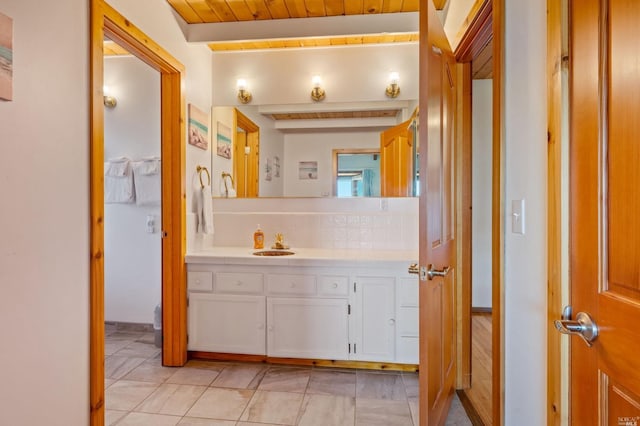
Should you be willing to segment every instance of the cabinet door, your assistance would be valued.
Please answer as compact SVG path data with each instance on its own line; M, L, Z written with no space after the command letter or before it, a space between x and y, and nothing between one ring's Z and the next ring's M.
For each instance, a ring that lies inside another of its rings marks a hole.
M233 353L265 355L265 296L225 295L191 293L188 311L188 350Z
M383 361L391 362L395 360L395 333L396 329L395 308L395 277L357 277L353 298L354 305L351 320L350 334L353 345L350 360Z
M277 357L298 357L302 358L344 360L348 359L348 304L346 299L300 298L291 298L267 297L267 322L268 326L267 339L268 356Z

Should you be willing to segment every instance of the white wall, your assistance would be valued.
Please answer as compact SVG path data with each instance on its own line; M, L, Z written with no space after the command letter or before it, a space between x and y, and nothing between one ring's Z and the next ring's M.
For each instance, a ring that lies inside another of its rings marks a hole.
M526 0L505 1L506 10L504 95L506 162L505 261L504 301L505 305L505 425L538 426L546 423L546 355L548 322L547 318L546 211L547 206L546 179L547 174L546 69L546 3ZM524 199L526 204L525 220L526 232L523 236L511 233L511 200ZM526 332L523 332L523 321L526 321Z
M0 11L14 19L14 101L0 103L0 192L3 202L0 212L0 338L4 345L0 353L0 424L18 426L43 425L60 426L88 424L89 337L89 217L88 38L88 2L83 0L60 0L53 2L34 0L1 0ZM56 47L51 46L53 34Z
M351 131L341 132L337 131L304 133L291 133L285 135L284 154L284 196L317 197L321 196L325 197L332 196L333 187L332 150L340 148L380 148L380 130L368 130L366 131ZM301 180L298 176L299 161L318 161L318 179Z
M492 88L493 80L473 80L472 87L472 306L488 308L492 307L492 255L491 251L492 243L492 225L491 221L492 209Z
M161 0L108 0L106 1L127 18L185 66L186 70L184 84L184 93L187 103L192 103L203 111L209 111L211 106L211 86L212 82L211 51L205 44L187 44L173 14L173 10L167 1ZM186 143L186 203L188 212L194 210L193 192L200 188L196 165L211 166L211 146L216 144L211 143L208 150L203 150ZM202 241L194 241L193 232L188 232L187 242L188 246L198 245ZM189 230L194 228L193 220L195 215L187 215L187 226Z
M257 106L245 105L237 108L260 128L259 185L259 197L272 197L283 196L283 181L284 133L274 128L274 121L259 113ZM212 123L214 147L212 149L212 192L214 196L220 196L224 191L224 185L221 181L221 175L223 171L233 173L233 159L226 159L217 155L215 147L218 121L231 128L233 121L233 107L216 107L212 108ZM278 178L273 171L271 181L267 181L265 167L268 157L273 162L275 156L280 157L281 173ZM232 137L234 130L232 129Z
M152 324L154 317L154 307L161 301L161 240L160 236L161 214L160 206L139 206L135 204L105 204L105 320L110 321ZM160 129L160 74L142 61L132 56L104 58L104 80L118 101L116 108L105 110L105 159L125 157L135 161L144 158L161 156ZM154 233L146 233L146 216L151 214L155 220Z
M388 78L391 71L399 71L401 92L397 100L418 99L418 43L388 45L364 45L327 48L301 49L275 49L259 51L217 52L213 54L213 105L238 105L236 83L238 78L245 78L253 97L252 105L310 103L311 82L313 75L320 75L326 92L324 103L347 102L386 101L385 89L388 84Z

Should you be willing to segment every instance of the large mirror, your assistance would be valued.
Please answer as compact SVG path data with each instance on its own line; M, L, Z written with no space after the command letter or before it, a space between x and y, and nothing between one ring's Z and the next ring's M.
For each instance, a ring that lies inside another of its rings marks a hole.
M392 45L352 46L338 48L282 49L213 53L214 74L212 120L212 188L214 196L263 197L361 197L416 196L416 116L418 92L418 58L417 43L396 43ZM326 92L326 98L316 101L312 99L312 77L316 72L322 76L319 83ZM385 90L390 84L392 73L400 90L391 98ZM244 105L241 99L236 81L242 81L242 89L253 94Z

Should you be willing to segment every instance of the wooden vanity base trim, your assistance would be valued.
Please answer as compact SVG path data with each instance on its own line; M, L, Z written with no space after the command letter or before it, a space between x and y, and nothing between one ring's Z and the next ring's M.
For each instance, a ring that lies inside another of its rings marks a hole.
M279 364L323 367L353 369L364 369L390 371L418 372L418 365L414 364L387 363L381 362L357 361L344 361L315 359L270 357L262 355L251 355L239 354L219 353L196 351L188 351L188 359L242 362L251 362L273 364Z

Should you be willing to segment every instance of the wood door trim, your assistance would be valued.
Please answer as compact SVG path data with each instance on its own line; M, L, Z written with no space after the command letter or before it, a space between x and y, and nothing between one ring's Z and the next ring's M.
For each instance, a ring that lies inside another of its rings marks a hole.
M548 131L548 177L547 240L548 309L547 340L547 425L561 425L561 413L568 408L561 405L561 334L556 331L551 320L561 318L562 304L562 286L561 233L562 229L561 216L561 199L562 127L561 123L562 109L562 19L561 2L557 0L547 0L547 43Z
M492 178L492 359L492 383L493 425L500 426L504 425L504 275L505 225L504 221L505 203L505 168L504 89L504 33L505 21L504 16L505 0L492 0L493 60L493 119Z
M186 247L186 225L184 167L185 149L184 100L181 89L185 67L109 5L102 0L91 0L90 80L90 219L91 223L90 236L90 390L90 426L100 426L104 424L104 209L104 189L103 166L104 161L103 42L105 34L128 49L132 53L161 73L162 208L162 277L163 329L163 364L173 366L183 365L187 361L186 338L186 292L184 258Z
M458 33L457 38L458 42L454 53L455 57L458 62L469 62L476 58L482 50L491 40L493 35L492 21L493 13L492 15L493 5L491 0L476 0Z
M457 80L458 78L456 139L458 156L456 176L457 184L457 203L456 214L458 218L457 235L457 270L456 307L458 327L457 340L457 352L456 389L466 389L471 387L471 317L472 305L471 294L472 290L471 275L471 228L472 220L471 216L472 198L472 124L471 120L472 98L472 62L463 62L458 65Z

